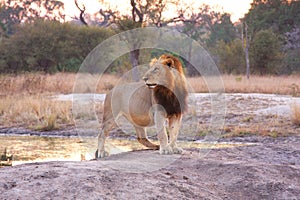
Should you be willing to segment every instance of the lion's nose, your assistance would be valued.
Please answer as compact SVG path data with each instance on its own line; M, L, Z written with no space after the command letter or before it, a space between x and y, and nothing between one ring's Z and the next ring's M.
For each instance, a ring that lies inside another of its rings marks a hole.
M142 79L146 82L148 79L148 77L143 77Z

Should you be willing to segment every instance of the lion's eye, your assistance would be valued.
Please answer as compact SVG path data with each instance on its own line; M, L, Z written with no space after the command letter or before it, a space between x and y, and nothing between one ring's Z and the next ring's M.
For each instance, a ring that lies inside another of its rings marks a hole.
M159 70L158 66L157 68L156 66L153 70L153 72L158 72Z

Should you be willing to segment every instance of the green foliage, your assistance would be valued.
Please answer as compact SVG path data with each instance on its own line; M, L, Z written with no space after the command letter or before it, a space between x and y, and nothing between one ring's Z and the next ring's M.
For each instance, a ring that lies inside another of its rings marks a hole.
M250 48L251 62L256 72L261 74L278 73L279 73L282 62L283 55L281 50L282 46L278 37L273 31L269 30L263 30L258 32L253 40L252 44Z
M79 68L81 63L91 50L104 40L114 34L113 30L94 27L85 27L73 25L66 23L62 24L56 21L52 21L36 20L37 21L27 23L20 25L16 28L16 33L0 42L0 71L6 73L26 71L41 71L51 73L58 71L77 71Z
M0 29L10 35L13 33L13 26L20 23L25 21L27 22L31 22L37 19L44 19L60 21L58 20L64 20L65 15L63 14L64 8L64 3L58 0L5 0L2 2L0 2Z
M63 60L65 61L57 65L57 71L64 72L77 72L82 62L82 58L76 58L72 57L69 59Z
M245 57L243 49L241 40L237 39L234 40L228 43L226 43L222 40L217 42L215 46L211 51L214 56L217 57L217 63L220 69L223 73L236 74L244 73L245 71Z
M248 24L248 35L251 37L250 60L251 67L253 72L263 74L290 74L299 72L300 61L299 59L299 47L296 46L299 41L296 37L288 37L291 36L296 36L300 25L300 1L294 0L254 0L249 11L243 20Z
M291 30L294 26L300 25L300 1L278 0L254 0L249 11L245 16L245 20L249 26L251 34L254 35L261 30L271 29L275 32L281 34Z
M212 54L214 54L214 57L222 63L222 65L227 65L224 62L225 57L222 55L225 54L224 49L218 50L217 49L218 42L221 41L223 46L233 41L237 37L234 25L230 19L230 14L226 13L217 12L211 9L212 8L208 5L203 4L203 5L196 9L192 6L185 9L179 11L180 16L178 20L181 24L178 24L178 31L179 31L187 35L188 37L193 39L200 43L201 45L210 49ZM200 74L191 64L187 62L186 65L187 73L191 76L196 76ZM186 47L190 49L188 55L188 56L192 56L191 47L191 43L185 43ZM223 69L227 67L223 66Z
M207 40L208 46L214 46L217 42L218 41L224 41L225 43L229 43L235 39L236 37L236 33L234 25L231 21L230 18L230 14L226 13L222 13L224 14L220 14L218 21L214 22L211 29L208 41Z
M282 68L281 73L284 74L290 74L299 73L300 71L300 49L290 49L286 51L284 58L284 68Z
M114 74L118 74L121 75L125 73L130 70L131 70L132 66L130 62L129 53L127 53L114 60L114 61L109 67L107 70L109 72Z
M127 17L125 17L122 19L117 20L117 23L116 21L119 30L121 31L132 30L130 29L140 28L142 25L142 23L134 21L130 18L126 16Z
M191 38L199 42L203 45L211 47L215 45L217 41L222 40L226 42L226 43L230 42L236 38L235 28L230 18L230 14L226 13L217 12L211 9L209 5L204 4L196 10L192 7L188 7L185 13L182 10L180 14L181 16L178 21L181 23L178 30L183 33L188 35ZM185 14L190 13L192 14Z

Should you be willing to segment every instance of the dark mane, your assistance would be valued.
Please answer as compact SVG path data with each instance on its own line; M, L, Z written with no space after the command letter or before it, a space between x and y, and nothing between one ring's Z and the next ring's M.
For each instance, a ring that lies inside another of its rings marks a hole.
M188 93L185 89L175 88L174 94L170 89L160 85L154 88L154 98L157 104L161 105L165 110L167 114L167 117L170 117L174 115L178 115L182 114L187 111L187 97Z
M179 72L177 77L173 77L175 78L175 83L173 86L172 84L168 85L168 87L161 85L156 86L153 90L153 95L155 100L157 104L161 105L165 110L168 118L173 116L174 115L180 115L187 111L187 100L188 92L186 87L184 75L181 62L178 58L172 55L166 54L162 54L159 59L162 63L162 64L166 65L175 69Z

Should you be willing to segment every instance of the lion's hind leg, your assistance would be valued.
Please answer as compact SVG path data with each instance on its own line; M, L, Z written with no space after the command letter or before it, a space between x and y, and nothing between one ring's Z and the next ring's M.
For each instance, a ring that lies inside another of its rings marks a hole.
M149 141L148 136L147 138L146 128L140 127L135 126L135 128L137 135L137 139L139 143L149 148L150 149L157 150L159 149L159 145L153 144L153 143Z
M107 137L108 137L111 130L116 126L115 122L113 118L110 118L110 119L104 122L103 125L102 129L98 136L98 147L95 153L95 158L101 158L109 156L109 152L105 150L105 141Z

